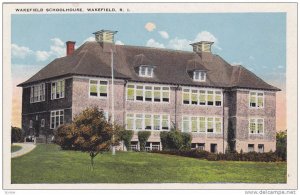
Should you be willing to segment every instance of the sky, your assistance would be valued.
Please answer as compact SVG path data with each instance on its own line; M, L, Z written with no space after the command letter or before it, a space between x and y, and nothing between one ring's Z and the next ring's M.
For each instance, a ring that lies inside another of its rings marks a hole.
M155 47L192 51L191 43L199 41L214 41L212 52L220 56L229 63L233 65L242 65L267 82L283 90L277 93L276 113L277 115L276 130L286 130L286 33L286 13L186 13L134 14L42 14L22 15L18 14L12 15L11 40L11 50L13 99L12 126L21 126L21 105L22 89L15 86L26 80L57 57L65 56L65 41L76 41L76 48L86 41L95 40L92 33L102 29L118 31L115 37L116 44L122 44Z

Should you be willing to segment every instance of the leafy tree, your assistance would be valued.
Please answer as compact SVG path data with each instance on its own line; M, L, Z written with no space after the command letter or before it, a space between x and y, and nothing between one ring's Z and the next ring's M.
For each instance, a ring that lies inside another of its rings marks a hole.
M123 130L125 131L120 131L120 138L124 143L125 147L126 145L127 151L130 150L131 146L131 140L133 136L133 131L131 130Z
M283 159L281 160L286 160L287 158L287 130L283 131L281 131L276 133L276 152L278 156L279 157Z
M24 135L23 132L21 128L11 126L11 143L22 142L23 140Z
M119 131L123 128L117 125L113 125L107 121L102 111L96 107L92 107L84 110L80 113L74 117L73 122L70 124L61 126L56 130L55 135L55 142L63 148L61 149L68 149L77 150L89 153L91 160L91 164L93 170L94 167L94 158L100 153L104 151L108 151L112 146L118 145L120 140L118 135L120 135Z

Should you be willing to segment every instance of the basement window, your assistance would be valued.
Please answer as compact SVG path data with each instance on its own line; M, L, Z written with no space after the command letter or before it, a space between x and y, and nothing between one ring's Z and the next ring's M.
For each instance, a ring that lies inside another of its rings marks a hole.
M258 144L258 152L260 153L264 153L264 144Z
M254 152L254 144L248 144L248 152Z

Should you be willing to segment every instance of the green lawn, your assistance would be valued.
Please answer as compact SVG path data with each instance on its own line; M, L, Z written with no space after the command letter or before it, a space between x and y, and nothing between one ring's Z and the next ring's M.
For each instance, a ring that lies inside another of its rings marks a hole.
M113 156L109 153L98 155L95 159L95 171L90 171L90 159L87 153L60 150L59 146L53 145L46 145L42 144L37 146L33 151L23 156L12 159L12 183L175 183L214 183L216 182L229 183L243 182L248 183L286 183L286 163L243 162L221 161L211 161L175 156L150 153L136 152L118 152Z
M23 147L15 145L11 145L11 151L12 153L17 151L21 149Z

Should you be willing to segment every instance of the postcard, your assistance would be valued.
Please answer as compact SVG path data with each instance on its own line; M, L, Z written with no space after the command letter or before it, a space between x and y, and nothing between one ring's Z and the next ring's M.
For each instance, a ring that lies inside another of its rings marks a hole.
M297 59L297 3L81 3L3 3L3 185L5 190L30 189L229 189L252 190L279 190L285 193L295 193L297 186Z

